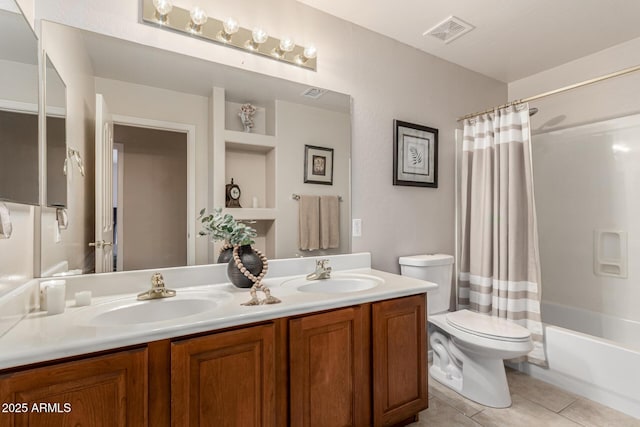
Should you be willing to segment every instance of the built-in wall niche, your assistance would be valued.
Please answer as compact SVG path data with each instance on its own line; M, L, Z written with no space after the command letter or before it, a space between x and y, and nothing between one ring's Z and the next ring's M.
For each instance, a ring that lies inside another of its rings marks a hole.
M227 135L237 141L227 140L225 144L226 151L225 168L226 182L230 183L232 178L241 189L240 204L243 209L270 209L275 208L275 182L276 148L271 145L258 145L247 142L247 138L242 135ZM241 138L244 142L237 142ZM233 209L229 210L234 212L237 208ZM234 136L241 136L235 139Z

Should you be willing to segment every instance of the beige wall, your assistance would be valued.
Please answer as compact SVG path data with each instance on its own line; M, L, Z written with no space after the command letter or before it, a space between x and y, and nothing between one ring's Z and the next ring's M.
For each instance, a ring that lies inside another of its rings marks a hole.
M114 142L123 144L122 160L124 168L123 191L123 205L118 207L123 212L123 269L128 270L180 266L187 265L187 139L186 134L175 132L116 125L114 132Z
M636 302L640 297L637 278L640 267L640 243L637 220L640 210L637 195L640 174L638 159L640 144L637 134L629 134L629 128L623 131L586 130L590 125L579 130L575 126L596 122L640 112L640 72L534 101L531 105L539 108L539 113L532 117L534 170L541 253L543 301L570 306L640 321ZM640 64L640 38L509 84L509 99L516 99L533 95ZM628 231L628 247L629 279L595 276L593 269L594 232L597 228ZM615 145L624 146L628 151L620 151Z
M233 15L246 27L262 25L275 35L293 34L300 43L314 41L319 50L318 71L312 72L222 46L193 39L139 23L139 5L138 1L120 0L108 2L93 0L79 3L70 1L52 2L38 0L35 7L38 16L125 39L291 80L327 88L352 95L354 99L352 161L353 182L352 195L353 217L363 219L363 237L353 239L353 251L371 251L374 268L398 272L397 257L408 254L439 251L453 253L453 166L454 150L453 133L457 116L504 102L506 98L506 85L429 55L390 39L291 0L278 0L259 2L249 0L197 2L215 16ZM439 189L392 187L392 124L394 118L423 124L440 129ZM183 7L190 7L196 4L196 0L185 0L176 4ZM137 98L130 96L129 102L135 103Z
M67 183L67 207L69 224L67 229L61 231L61 242L55 242L55 208L42 207L41 240L41 261L42 271L46 271L66 260L70 269L92 270L94 261L88 243L94 240L94 157L95 89L93 79L93 70L82 40L77 33L65 27L42 22L42 46L51 59L67 87L67 146L80 152L85 165L86 175L82 177L76 165L68 166Z

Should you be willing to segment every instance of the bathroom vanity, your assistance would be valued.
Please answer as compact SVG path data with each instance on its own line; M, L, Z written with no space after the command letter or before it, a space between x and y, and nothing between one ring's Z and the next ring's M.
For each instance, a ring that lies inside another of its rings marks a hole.
M188 425L298 426L313 425L393 426L409 423L427 406L426 339L426 292L436 288L435 284L368 269L368 253L330 257L335 269L326 292L302 288L321 281L306 283L300 273L309 272L314 259L274 261L270 270L276 274L265 282L282 304L242 307L249 294L226 283L193 286L196 277L207 270L207 275L218 276L224 265L166 269L165 279L183 270L185 287L173 287L184 302L210 295L223 302L211 309L175 318L136 319L126 307L134 307L135 294L100 295L99 290L90 307L71 307L71 300L64 314L53 316L31 313L0 338L0 401L13 404L10 413L0 413L1 424L17 425L88 424L149 426ZM67 280L67 293L86 288L89 277ZM119 309L131 324L119 324ZM44 403L41 413L33 409L33 403ZM329 291L335 282L345 287L341 290ZM139 304L164 304L163 299ZM123 278L134 273L113 273ZM115 286L116 292L130 285ZM146 283L128 292L144 289ZM163 314L173 310L167 304Z

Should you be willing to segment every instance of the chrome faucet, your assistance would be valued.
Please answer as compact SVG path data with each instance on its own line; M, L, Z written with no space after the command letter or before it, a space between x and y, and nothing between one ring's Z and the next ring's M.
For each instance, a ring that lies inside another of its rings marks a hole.
M323 259L319 260L316 260L316 270L312 273L308 274L306 277L307 280L319 280L326 279L330 278L332 268L326 266L330 260L327 259Z
M137 300L146 300L172 297L176 295L176 290L166 289L163 277L161 273L154 273L151 278L151 282L152 286L150 290L144 292L137 295Z

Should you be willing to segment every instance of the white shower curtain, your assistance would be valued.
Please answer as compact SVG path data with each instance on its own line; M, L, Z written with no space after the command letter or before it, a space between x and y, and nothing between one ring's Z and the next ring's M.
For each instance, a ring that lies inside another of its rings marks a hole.
M546 365L540 307L541 286L537 226L534 201L532 164L530 144L531 140L528 103L494 111L465 121L464 128L461 179L461 250L458 303L460 307L511 320L531 330L534 348L526 357L531 363Z

